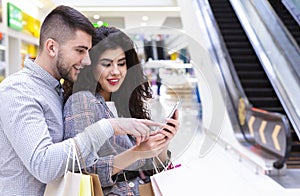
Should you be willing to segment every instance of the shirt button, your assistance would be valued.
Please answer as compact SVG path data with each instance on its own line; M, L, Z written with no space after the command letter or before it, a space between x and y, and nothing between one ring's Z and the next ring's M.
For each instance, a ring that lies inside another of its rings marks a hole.
M132 188L136 185L132 182L129 182L128 185L131 189Z

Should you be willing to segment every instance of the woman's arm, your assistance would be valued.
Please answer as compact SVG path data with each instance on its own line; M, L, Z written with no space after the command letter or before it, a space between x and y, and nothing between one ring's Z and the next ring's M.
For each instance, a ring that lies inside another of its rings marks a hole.
M125 151L114 157L113 171L113 175L123 170L128 167L135 162L142 159L151 158L156 156L162 152L162 150L166 149L167 142L166 144L167 140L163 134L157 134L153 136L150 136L149 140L148 140Z
M64 122L65 130L64 139L72 137L81 132L85 127L96 122L102 118L108 118L110 117L106 109L99 100L96 99L94 95L86 91L84 91L73 94L65 104L64 117ZM118 152L114 149L114 138L110 138L112 139L106 141L100 150L98 154L99 158L95 156L92 162L96 169L103 187L112 186L114 182L111 177L116 173L121 170L129 166L132 166L138 168L144 165L144 161L138 161L142 157L137 153L133 153L133 148L120 154L115 154ZM130 129L136 125L138 128L138 122L131 122L130 119L116 119L111 118L107 120L111 120L115 122L117 129L126 133L125 130ZM118 145L122 148L126 146L126 149L132 146L130 140L125 136L121 138L127 138L127 140L125 139L117 140ZM83 159L85 160L88 167L88 171L94 172L94 166L91 166L91 161L86 160L83 154ZM81 151L85 151L84 149L84 145L80 145ZM124 128L124 123L129 128ZM133 119L136 120L142 120L140 119ZM113 125L115 123L110 123ZM115 168L120 168L116 170Z

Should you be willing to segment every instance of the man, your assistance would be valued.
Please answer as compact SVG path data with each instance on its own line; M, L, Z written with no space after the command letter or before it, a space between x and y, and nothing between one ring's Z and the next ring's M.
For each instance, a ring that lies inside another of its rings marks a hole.
M62 116L63 100L61 88L59 81L62 77L66 80L75 81L81 68L90 64L90 60L88 52L91 47L94 28L88 19L79 12L68 6L58 6L47 15L41 27L39 53L35 61L28 59L24 62L25 68L5 79L0 85L0 149L1 153L0 160L0 195L43 195L45 188L45 184L63 175L67 159L67 153L70 146L70 140L62 141L63 135L63 123ZM140 143L149 137L149 125L160 125L150 121L127 118L125 119L116 119L102 120L88 127L81 133L74 137L88 166L93 164L97 159L96 153L105 141L114 134L134 134Z

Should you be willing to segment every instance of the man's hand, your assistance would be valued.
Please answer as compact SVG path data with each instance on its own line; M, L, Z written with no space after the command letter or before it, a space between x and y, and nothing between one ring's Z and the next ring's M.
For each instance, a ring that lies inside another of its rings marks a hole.
M125 118L111 118L107 120L109 120L114 130L116 136L117 135L128 134L133 136L137 139L136 140L137 145L141 144L140 143L149 139L150 131L149 125L150 126L156 126L160 127L164 124L145 119Z

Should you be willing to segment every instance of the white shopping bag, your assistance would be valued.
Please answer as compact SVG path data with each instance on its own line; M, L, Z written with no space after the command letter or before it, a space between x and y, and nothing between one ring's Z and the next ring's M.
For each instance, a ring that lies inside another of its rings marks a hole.
M170 196L185 195L187 194L187 190L189 186L183 189L182 187L184 187L188 184L187 179L189 179L189 175L186 168L181 166L181 167L176 168L160 172L150 177L154 194L156 195L154 196ZM185 184L184 186L182 185Z
M80 185L82 174L78 173L75 173L68 171L64 176L51 182L47 184L44 196L62 196L79 195L80 187Z
M69 151L68 156L65 172L64 176L54 180L47 184L45 189L44 196L72 196L70 195L78 196L80 192L80 185L83 173L82 175L81 170L80 173L75 173L75 159L80 169L80 166L79 160L75 144L73 140L71 140L71 147ZM68 166L70 158L71 152L72 150L73 158L72 171L68 171Z

